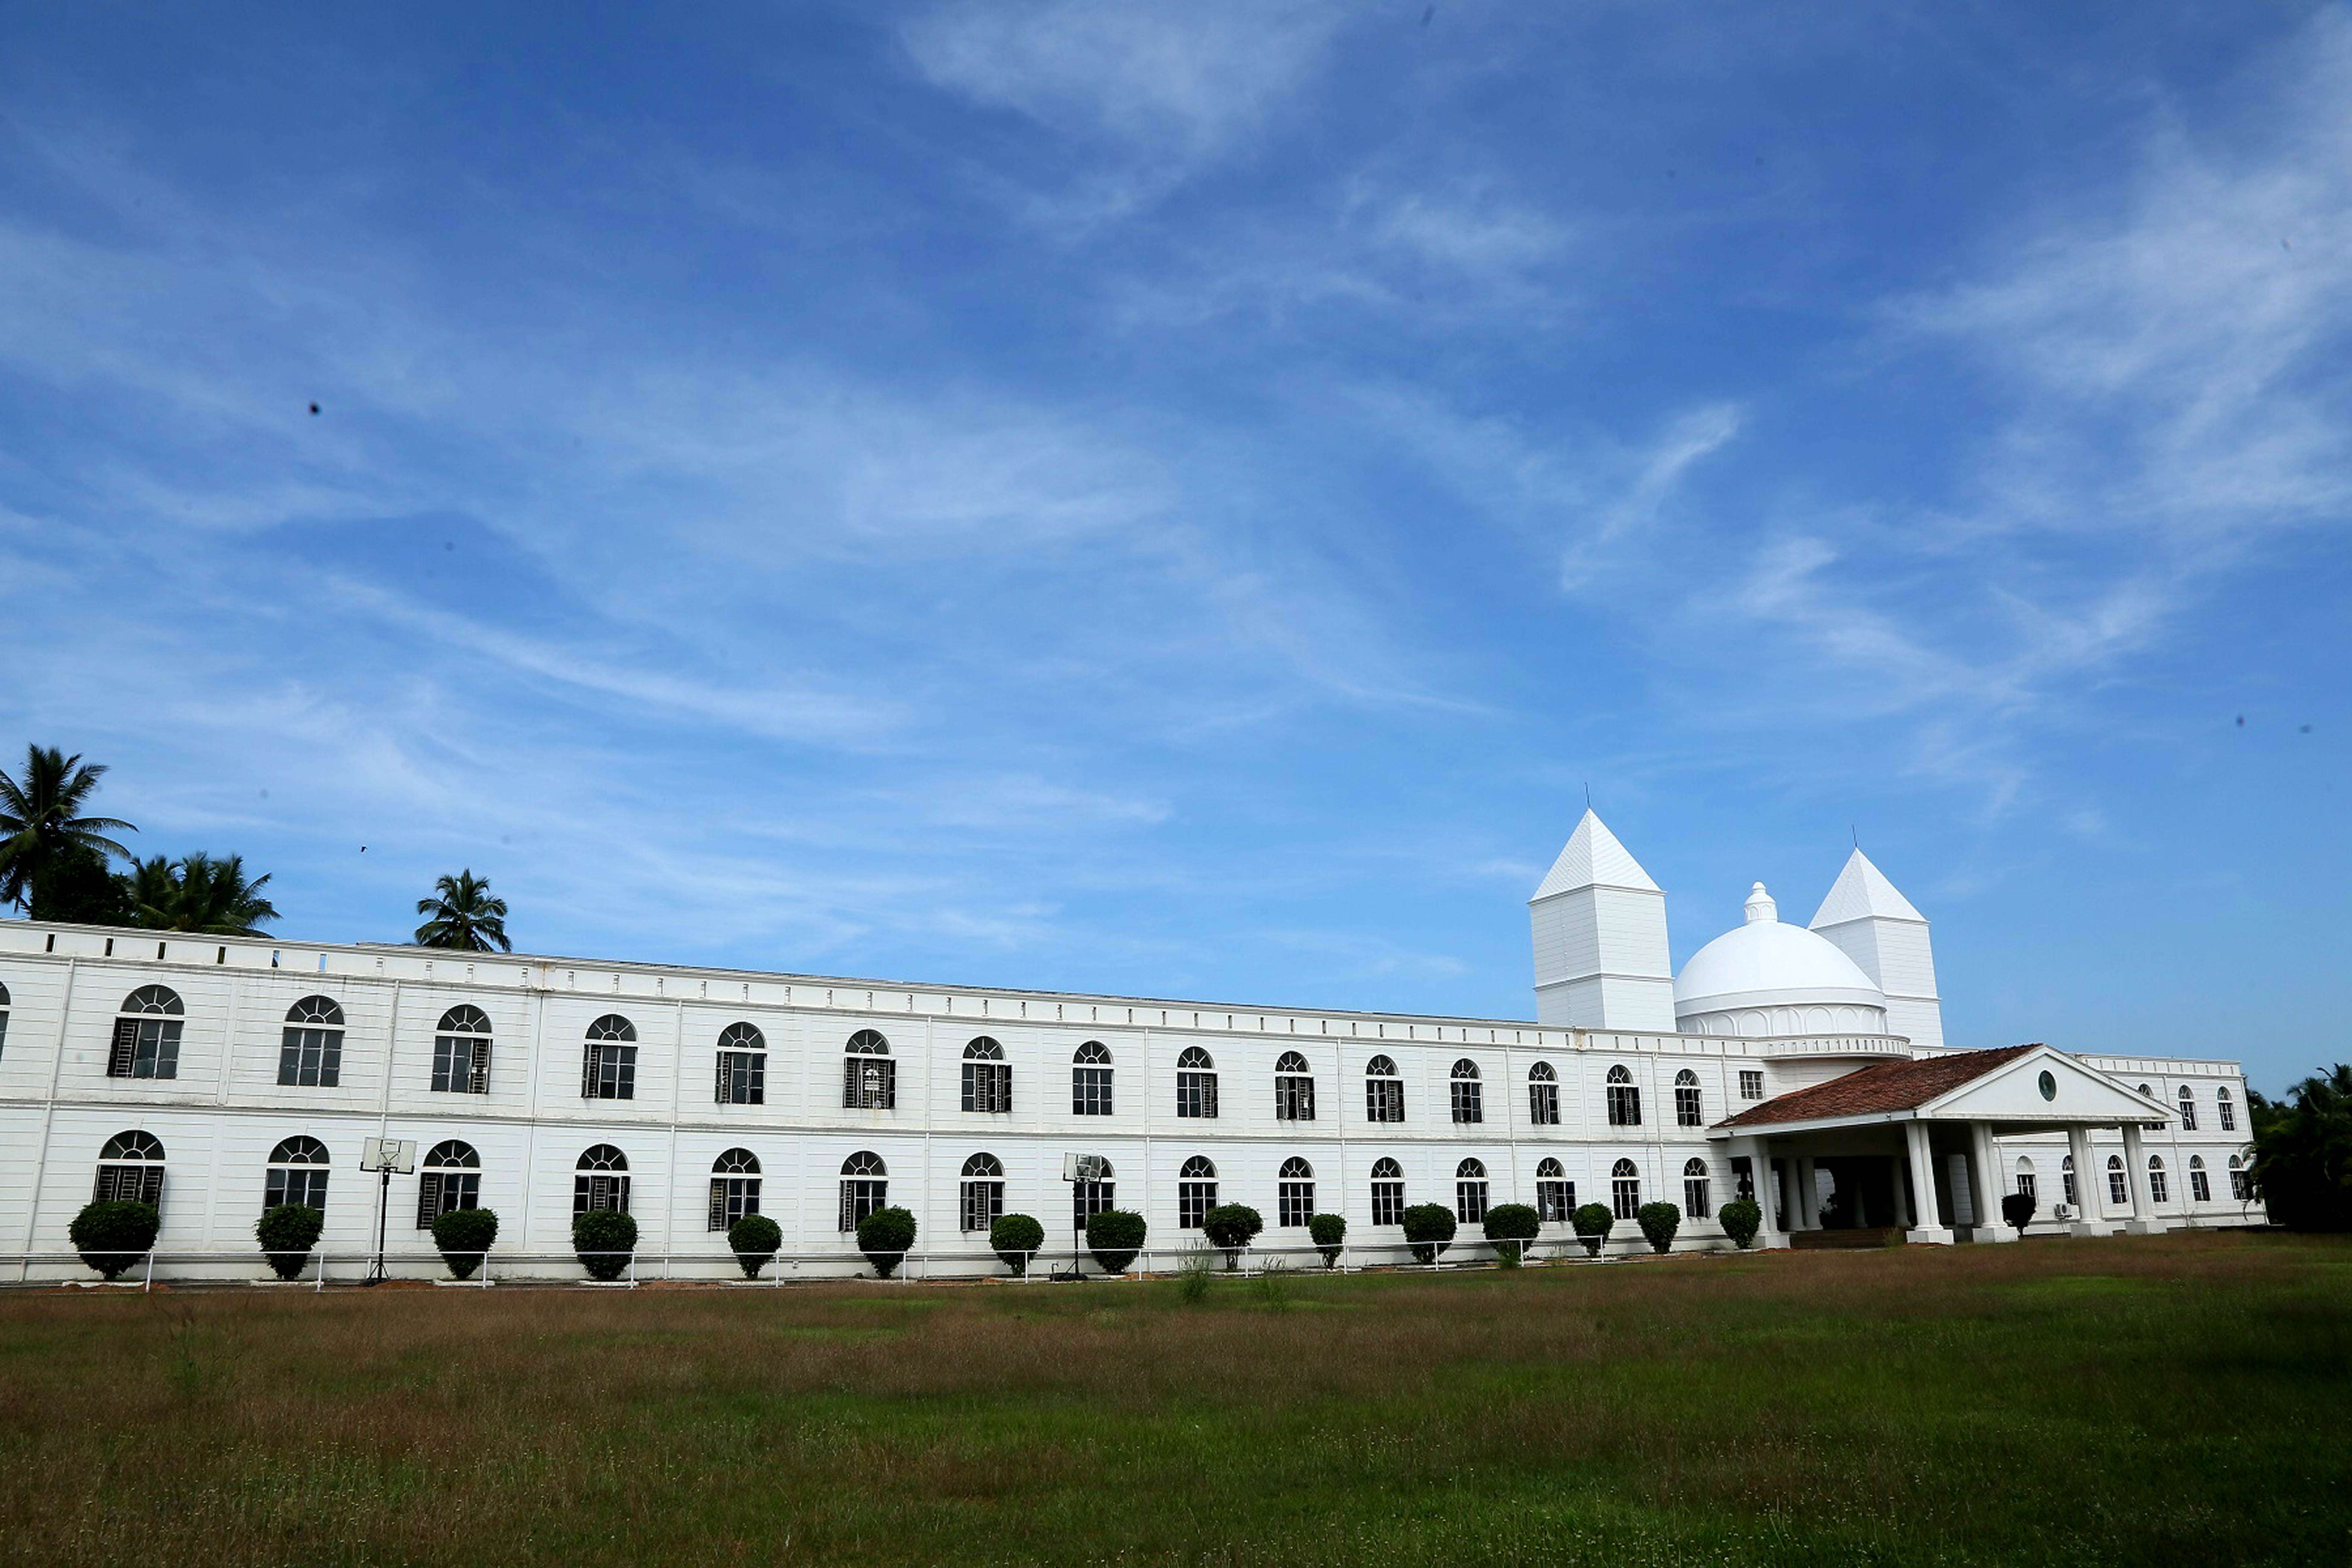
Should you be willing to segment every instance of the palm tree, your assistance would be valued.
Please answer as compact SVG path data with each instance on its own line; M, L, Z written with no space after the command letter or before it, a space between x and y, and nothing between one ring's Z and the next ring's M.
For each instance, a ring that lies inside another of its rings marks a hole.
M267 874L248 881L239 855L217 858L198 851L173 863L160 857L138 864L128 878L137 922L142 928L206 934L254 936L267 934L259 928L280 916L261 891L271 878Z
M505 900L489 895L488 879L477 879L467 868L454 878L444 874L436 880L436 897L418 900L416 911L431 918L415 932L415 942L421 946L478 952L512 952L503 923L509 909Z
M0 771L0 903L28 904L30 881L73 845L98 855L131 858L130 852L104 834L115 830L137 831L131 824L116 819L80 815L107 769L103 764L82 764L79 753L68 758L59 749L29 746L22 780Z

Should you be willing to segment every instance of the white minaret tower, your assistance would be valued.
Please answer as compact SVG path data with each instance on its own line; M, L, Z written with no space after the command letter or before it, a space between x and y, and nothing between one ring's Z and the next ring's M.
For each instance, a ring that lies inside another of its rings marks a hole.
M1843 950L1885 993L1889 1028L1920 1046L1941 1049L1944 1040L1927 921L1856 847L1811 923L1811 928Z
M1589 807L1550 870L1529 901L1538 1021L1546 1026L1673 1034L1676 1018L1663 891Z

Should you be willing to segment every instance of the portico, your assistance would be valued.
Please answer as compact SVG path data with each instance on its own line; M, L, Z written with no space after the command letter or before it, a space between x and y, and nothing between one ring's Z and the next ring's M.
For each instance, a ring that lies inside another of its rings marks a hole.
M2142 1130L2167 1124L2170 1114L2163 1104L2059 1051L2036 1044L1881 1063L1769 1100L1720 1123L1711 1131L1735 1161L1746 1161L1765 1215L1759 1244L1780 1247L1807 1233L1899 1228L1906 1241L1950 1245L1964 1232L1971 1241L2006 1242L2018 1234L2004 1223L2001 1138L2063 1131L2084 1196L2069 1228L2077 1235L2105 1234L2088 1184L2103 1175L2092 1164L2090 1133L2094 1129L2120 1128L2129 1201L2128 1234L2148 1234L2167 1228L2150 1205Z

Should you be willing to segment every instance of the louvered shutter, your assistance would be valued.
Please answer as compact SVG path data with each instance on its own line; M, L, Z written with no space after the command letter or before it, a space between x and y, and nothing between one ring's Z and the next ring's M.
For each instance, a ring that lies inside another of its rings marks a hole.
M727 1185L724 1179L715 1178L710 1182L709 1220L708 1228L711 1231L719 1231L726 1228Z
M435 1173L426 1173L420 1177L416 1228L427 1230L440 1211L442 1176Z
M473 1041L468 1079L468 1093L486 1094L490 1064L491 1041L486 1037Z
M108 1071L109 1076L129 1078L131 1074L140 1026L136 1018L126 1017L116 1020L111 1044Z

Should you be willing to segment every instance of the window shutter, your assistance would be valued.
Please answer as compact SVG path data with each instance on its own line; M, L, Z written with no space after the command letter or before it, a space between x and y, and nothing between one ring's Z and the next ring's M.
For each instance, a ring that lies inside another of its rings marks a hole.
M882 1109L895 1110L895 1060L887 1060L883 1062L882 1090Z
M839 1203L838 1229L845 1234L855 1229L854 1215L853 1183L845 1180L839 1184Z
M997 1087L997 1102L995 1108L999 1112L1010 1113L1013 1108L1011 1089L1012 1080L1012 1068L1007 1064L995 1068Z
M489 1071L491 1043L488 1038L473 1041L468 1084L468 1093L486 1094Z
M854 1056L845 1058L844 1070L843 1107L846 1109L857 1109L860 1103L859 1058ZM842 1228L849 1228L845 1223ZM845 1206L845 1215L848 1213Z
M599 1047L591 1044L583 1048L583 1065L581 1093L583 1099L594 1099L598 1068Z
M127 1078L131 1076L139 1029L139 1020L126 1017L116 1020L111 1044L108 1071L109 1076Z
M729 1057L727 1053L721 1052L717 1057L714 1087L714 1103L728 1103ZM718 1228L714 1223L712 1228Z
M418 1229L428 1229L440 1211L442 1177L438 1173L427 1173L420 1177L416 1226Z
M138 1200L159 1209L164 1181L164 1170L159 1166L150 1166L142 1173Z
M726 1227L726 1182L720 1178L714 1178L710 1183L709 1220L708 1228L711 1231L720 1231Z

